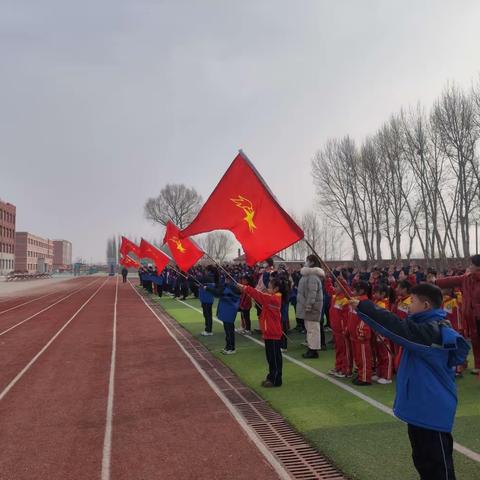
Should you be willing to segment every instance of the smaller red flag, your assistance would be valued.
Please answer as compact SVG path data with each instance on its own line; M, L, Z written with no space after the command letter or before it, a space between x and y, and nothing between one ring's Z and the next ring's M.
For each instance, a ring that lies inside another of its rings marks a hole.
M175 261L182 271L187 272L205 253L196 245L194 241L188 238L189 237L180 239L179 235L180 229L172 222L168 220L166 227L166 233L163 242L167 244Z
M162 252L158 249L142 238L140 245L140 258L150 258L155 264L159 273L163 271L170 261L171 259L166 254Z
M128 268L139 268L140 266L140 264L136 261L127 255L127 256L120 259L120 264Z
M130 252L133 252L139 259L140 257L140 247L131 241L127 238L123 236L122 237L122 242L120 248L120 253L121 253L123 257L127 257Z

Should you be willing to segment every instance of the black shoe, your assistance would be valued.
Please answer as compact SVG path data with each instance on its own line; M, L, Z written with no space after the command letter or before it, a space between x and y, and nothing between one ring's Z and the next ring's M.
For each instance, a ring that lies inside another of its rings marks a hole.
M264 380L261 384L262 387L267 388L273 388L275 385L269 380Z
M319 356L317 351L309 349L308 351L303 354L302 355L303 358L309 359L318 358Z
M371 386L372 384L368 382L363 382L357 378L353 380L352 383L357 386Z

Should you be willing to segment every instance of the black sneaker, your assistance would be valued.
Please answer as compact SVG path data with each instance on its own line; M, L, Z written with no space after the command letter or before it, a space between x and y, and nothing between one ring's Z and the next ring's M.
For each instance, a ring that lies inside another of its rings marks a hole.
M303 358L308 359L319 358L318 352L315 350L313 350L309 349L308 351L303 354L302 355Z
M357 386L371 386L372 384L368 382L363 382L357 378L353 380L352 383Z

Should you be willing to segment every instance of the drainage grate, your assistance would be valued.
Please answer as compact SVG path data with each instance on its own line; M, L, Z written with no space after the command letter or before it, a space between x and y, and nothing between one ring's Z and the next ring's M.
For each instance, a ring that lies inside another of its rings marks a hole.
M186 330L164 311L160 306L149 301L150 306L158 312L179 341L242 416L247 423L290 474L292 479L305 480L346 480L344 476L324 457L316 450L295 430L255 392L244 385L232 371L217 359L199 342Z

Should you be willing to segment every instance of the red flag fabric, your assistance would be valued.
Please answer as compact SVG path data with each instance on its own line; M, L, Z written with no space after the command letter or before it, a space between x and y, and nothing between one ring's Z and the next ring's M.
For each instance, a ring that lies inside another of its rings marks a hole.
M295 243L304 237L303 231L281 207L263 179L252 164L241 151L234 160L192 223L179 234L183 238L218 229L231 230L242 245L245 252L247 264L252 265L263 260Z
M191 239L187 238L182 239L179 237L180 229L172 222L168 220L166 227L166 233L163 242L167 244L175 261L180 268L182 270L186 272L205 254Z
M120 248L120 253L121 253L123 257L127 257L130 252L134 253L139 259L140 257L140 247L138 246L127 238L123 236L122 235L122 240Z
M140 266L140 264L129 256L127 256L120 259L120 264L128 268L139 268Z
M159 273L163 271L170 261L170 257L169 257L158 249L142 238L140 245L140 254L141 258L150 258L155 264Z

